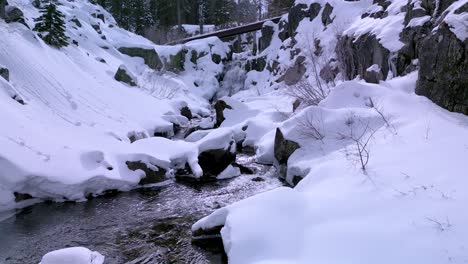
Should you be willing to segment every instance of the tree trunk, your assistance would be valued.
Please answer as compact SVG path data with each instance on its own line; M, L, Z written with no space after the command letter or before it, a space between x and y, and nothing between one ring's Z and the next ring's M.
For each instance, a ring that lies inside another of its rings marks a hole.
M182 32L182 26L181 9L181 0L177 0L177 16L178 28L179 32Z
M0 18L3 18L4 20L5 16L5 12L6 0L0 0Z

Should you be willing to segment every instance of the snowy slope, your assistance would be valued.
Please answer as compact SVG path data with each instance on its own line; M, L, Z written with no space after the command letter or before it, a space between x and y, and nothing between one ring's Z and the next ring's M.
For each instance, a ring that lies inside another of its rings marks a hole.
M48 46L30 30L18 23L8 24L0 19L0 63L10 70L10 82L0 79L0 211L15 206L13 192L26 193L39 198L82 200L89 193L100 193L108 189L119 189L124 190L134 187L142 176L141 171L134 172L127 169L124 161L145 160L167 169L169 161L164 148L172 148L171 143L156 146L150 150L141 148L139 144L130 144L130 137L143 138L152 136L154 132L172 132L174 122L188 122L185 117L180 116L180 108L188 104L194 114L203 116L210 114L209 101L220 87L215 77L222 71L222 66L213 62L209 53L216 52L224 59L229 49L216 38L186 44L183 48L203 52L209 55L199 59L197 67L186 57L186 71L178 76L172 73L162 74L156 73L143 63L143 59L126 56L118 52L116 48L123 46L153 48L160 53L161 58L175 53L183 47L157 46L143 38L119 28L112 17L103 9L84 0L70 1L61 1L59 8L66 16L68 36L79 43L59 50ZM130 87L114 80L114 74L122 63L137 77L138 87ZM13 0L8 3L17 6L25 13L26 21L32 28L34 19L39 13L29 0ZM25 101L24 106L11 98L16 94ZM91 14L104 14L103 21ZM195 87L194 78L202 80ZM181 153L189 153L189 149L181 149ZM93 26L99 25L99 30L94 30ZM80 27L73 20L78 19Z
M288 179L303 172L305 177L295 189L280 189L256 196L219 210L195 224L193 229L224 225L221 232L230 263L465 263L468 259L468 215L465 209L468 199L463 187L467 185L466 172L468 168L468 117L441 109L427 99L414 94L416 73L405 77L399 78L377 85L354 81L344 83L334 89L328 98L317 107L308 108L281 125L286 138L299 142L301 146L288 160ZM370 141L369 149L371 154L365 173L360 169L359 164L346 156L346 149L352 150L353 143L339 138L339 133L347 131L349 124L346 119L352 115L356 122L356 131L363 128L360 124L367 124L377 131ZM301 120L309 116L321 116L321 126L324 139L320 141L304 136ZM390 120L391 127L386 127L385 123L373 109L365 105L370 96Z

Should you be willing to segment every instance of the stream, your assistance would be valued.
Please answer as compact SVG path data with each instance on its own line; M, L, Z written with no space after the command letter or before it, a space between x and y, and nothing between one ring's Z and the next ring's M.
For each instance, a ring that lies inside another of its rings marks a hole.
M273 168L255 163L252 157L240 154L236 161L256 170L256 175L242 175L233 179L204 184L170 181L164 186L138 189L128 192L93 198L85 202L76 203L72 202L61 203L47 202L36 204L18 211L15 216L0 223L0 264L38 264L43 255L50 251L66 247L83 246L106 256L105 264L190 263L225 263L226 260L220 249L208 251L191 244L191 225L216 209L256 194L282 186L281 182L277 179ZM261 176L264 181L253 181L253 178Z

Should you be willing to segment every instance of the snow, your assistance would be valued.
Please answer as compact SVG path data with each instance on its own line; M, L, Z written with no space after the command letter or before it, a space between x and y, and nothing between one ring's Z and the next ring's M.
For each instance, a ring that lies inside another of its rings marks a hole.
M199 58L195 66L190 60L190 52L186 57L185 67L186 71L178 75L169 72L155 73L140 58L123 55L116 50L120 46L154 48L163 57L177 51L174 47L157 46L142 37L119 28L112 16L103 9L84 0L71 1L60 1L59 9L66 15L67 36L79 43L59 50L47 45L30 30L18 23L8 24L0 19L0 63L10 70L10 83L0 78L0 180L0 212L28 204L14 202L13 192L29 194L40 199L84 201L89 194L97 195L109 189L126 190L137 187L139 181L144 174L140 171L130 171L126 166L125 161L139 161L166 169L172 169L173 159L186 159L198 177L203 173L197 163L198 146L151 138L155 132L164 132L169 136L173 135L173 123L183 124L189 121L179 114L181 105L188 105L194 114L207 117L210 113L210 100L220 87L215 76L223 71L223 65L214 63L211 59L211 54L218 54L222 59L227 57L230 48L216 37L184 44L191 51L206 52L206 56ZM33 28L33 18L40 15L29 1L11 0L9 4L18 6L24 12L28 25ZM121 65L134 75L139 87L130 87L113 79L115 73ZM104 13L105 21L92 17L92 13ZM77 18L82 26L78 27L71 19ZM99 25L101 33L97 32L91 25ZM18 104L19 98L24 101L25 105ZM130 137L138 141L131 144ZM143 147L144 143L155 147ZM95 59L104 59L106 64Z
M398 77L378 85L355 81L345 82L333 89L329 97L316 107L310 107L279 125L287 138L297 141L301 147L289 158L287 178L303 173L304 178L294 189L282 188L255 196L218 210L194 224L192 230L223 225L221 232L229 263L460 263L467 262L468 214L464 210L468 197L463 190L466 180L463 174L468 168L465 158L468 154L468 117L442 109L425 98L413 94L417 75L413 73L405 77ZM371 155L365 172L352 160L346 157L345 150L351 147L351 143L336 136L347 129L346 119L349 114L376 130L369 146ZM301 120L312 114L319 116L324 137L322 141L300 135ZM389 120L391 127L387 127L377 112L367 105L370 97ZM274 133L269 132L261 140L263 146L272 148Z
M61 264L65 263L70 264L104 264L105 257L98 252L94 251L90 251L89 249L82 247L71 247L50 252L43 256L42 261L38 264Z

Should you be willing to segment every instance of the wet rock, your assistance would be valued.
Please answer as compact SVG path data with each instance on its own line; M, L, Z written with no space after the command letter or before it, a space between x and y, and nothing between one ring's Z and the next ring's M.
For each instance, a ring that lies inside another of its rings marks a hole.
M286 164L289 158L300 146L299 144L291 140L285 139L283 134L281 130L277 128L275 137L274 150L274 156L279 165Z
M0 77L1 77L7 81L9 81L9 69L5 67L0 66Z
M224 249L221 234L221 230L224 226L217 226L207 229L199 229L192 232L192 244L196 245L200 247L211 251L220 252L224 252Z
M24 193L22 193L14 192L15 199L15 203L16 201L17 203L22 201L31 199L33 198L30 194Z
M267 48L271 43L274 32L274 29L272 25L266 24L262 27L261 32L261 36L259 39L259 43L258 47L260 53L261 52Z
M192 113L189 107L187 106L185 106L180 109L180 114L185 117L189 120L191 120L193 117Z
M263 182L266 180L262 177L256 177L252 179L252 181L257 182Z
M215 107L216 117L216 121L215 128L219 127L221 124L225 119L224 114L224 110L227 109L232 109L232 107L228 105L225 101L222 100L218 100L215 104L214 109Z
M146 65L152 69L160 71L163 67L163 64L158 54L154 48L152 49L148 49L136 47L122 47L117 50L122 53L131 57L138 57L143 58Z
M349 80L358 76L358 75L366 79L367 69L374 65L378 65L385 80L388 77L389 69L388 61L389 63L390 52L380 44L374 35L369 34L365 34L356 39L352 37L346 36L340 37L336 47L336 54L337 52L339 62L343 69L345 78Z
M255 170L253 170L253 169L238 163L234 163L233 166L239 168L241 173L241 174L245 174L250 175L255 174Z
M283 80L285 84L289 86L297 84L302 78L306 72L306 68L304 64L305 58L304 56L299 56L296 60L294 65L286 71L284 75L277 80L277 82L282 82Z
M131 86L137 86L135 79L133 76L124 65L121 65L114 76L115 80L125 83Z
M419 65L420 63L419 77L416 88L416 93L427 97L440 106L452 111L468 114L468 40L461 41L452 33L447 24L441 23L434 34L429 35L422 39L419 50Z
M236 153L230 152L231 148L230 147L226 149L214 149L205 151L199 154L198 158L198 162L204 173L204 176L215 177L225 170L228 166L235 162L236 157ZM230 143L234 145L234 142Z
M127 161L126 164L129 170L136 171L136 170L140 170L144 171L146 176L140 180L139 184L141 185L157 183L167 180L166 174L166 170L162 168L156 166L152 164L150 165L149 166L141 161Z
M331 18L331 14L332 14L334 8L328 3L327 2L322 13L322 19L321 17L322 22L325 27L333 22L334 18Z

